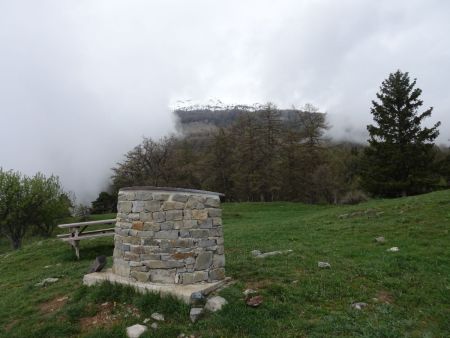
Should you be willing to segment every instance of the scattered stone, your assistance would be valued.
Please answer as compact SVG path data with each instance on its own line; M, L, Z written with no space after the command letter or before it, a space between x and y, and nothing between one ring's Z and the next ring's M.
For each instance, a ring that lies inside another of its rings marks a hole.
M261 255L262 254L260 250L252 250L251 252L252 256L256 257L257 256Z
M191 303L193 303L193 304L202 302L205 298L205 297L202 292L193 292L191 295Z
M275 251L263 253L259 253L261 254L255 256L255 258L264 258L277 255L289 253L293 251L294 250L287 250L283 251Z
M388 249L385 251L392 252L398 252L399 250L399 248L397 247L392 247Z
M258 307L263 301L263 300L262 296L254 296L256 297L252 297L246 301L246 304L249 306L254 307Z
M178 338L186 338L187 337L184 333L180 333L177 337Z
M89 273L98 272L102 270L105 266L107 262L106 257L107 256L102 255L101 256L97 256L95 260L92 264L89 270Z
M147 331L148 329L145 325L137 324L134 325L129 327L128 326L126 330L127 334L127 337L132 338L136 338L140 337L143 333Z
M45 269L47 269L51 267L51 265L48 265L44 266Z
M53 278L49 277L51 278L46 278L40 282L35 284L35 286L42 287L47 285L52 284L58 281L60 279L58 278Z
M144 324L148 323L150 320L149 318L145 318L143 321Z
M294 280L293 282L292 280L292 284L297 284L298 282L298 280Z
M352 308L357 310L361 310L368 305L367 303L363 302L356 302L352 304L351 305Z
M157 321L164 321L164 316L161 314L156 312L152 314L151 317L153 319Z
M158 324L155 322L151 324L151 328L154 330L158 329Z
M384 237L382 236L377 237L375 238L375 242L382 244L386 242Z
M209 311L214 312L221 310L224 305L228 303L224 298L219 296L216 296L211 298L206 302L205 309Z
M331 267L330 263L326 262L320 262L319 260L318 265L318 267L321 268L331 268Z
M204 311L203 308L191 308L190 313L190 319L192 323L194 323L199 319L203 312Z
M246 289L243 293L246 297L250 295L250 294L254 294L258 292L252 289Z

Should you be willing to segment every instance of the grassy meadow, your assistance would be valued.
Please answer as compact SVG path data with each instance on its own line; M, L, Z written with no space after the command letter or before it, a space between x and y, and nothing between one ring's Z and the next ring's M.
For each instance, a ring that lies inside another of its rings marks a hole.
M127 326L142 322L157 310L166 317L157 330L149 330L143 337L176 337L181 333L206 337L450 337L450 190L419 196L388 200L373 200L356 206L315 206L293 203L223 203L223 215L227 274L235 282L218 293L230 302L219 312L206 315L193 325L189 320L189 306L172 299L163 299L151 294L142 296L129 289L107 284L89 288L82 286L82 277L98 254L112 255L113 238L103 238L81 242L81 259L77 261L71 246L56 239L28 239L19 251L12 252L5 241L0 241L0 337L124 337ZM248 288L256 289L265 301L257 308L250 308L245 304L242 292ZM291 253L257 260L249 253L254 249L265 251L292 249ZM59 282L43 287L34 285L47 277L59 277ZM365 302L369 305L361 310L351 309L352 302ZM318 260L331 263L331 269L318 269ZM380 244L373 240L378 236L385 236L386 244ZM386 252L392 246L400 247L398 252ZM111 214L97 217L111 218Z

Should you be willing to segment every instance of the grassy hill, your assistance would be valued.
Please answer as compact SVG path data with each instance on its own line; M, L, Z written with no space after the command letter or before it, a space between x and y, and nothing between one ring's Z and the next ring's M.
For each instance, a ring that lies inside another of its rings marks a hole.
M70 246L55 239L40 240L26 244L19 252L3 252L0 256L0 336L5 337L124 337L125 327L142 321L155 311L163 313L166 318L156 331L148 332L146 336L175 337L181 333L200 335L204 337L267 337L271 336L290 337L362 336L371 337L449 337L450 299L450 190L425 195L391 200L376 200L355 206L314 206L292 203L223 204L227 274L237 282L219 293L230 302L221 312L207 315L194 325L189 322L189 306L169 299L160 299L154 295L138 296L129 289L107 285L91 288L82 287L82 277L95 257L100 254L111 255L113 247L111 237L81 243L82 260L76 261ZM250 308L245 305L242 293L246 288L256 289L265 298L260 308ZM293 249L293 253L256 260L249 252L255 249L265 251ZM43 287L34 285L46 277L59 277L59 282ZM361 311L350 307L353 302L365 302L369 305ZM318 269L318 260L331 263L331 269ZM373 239L378 236L385 236L386 244L378 244ZM386 252L392 246L399 246L400 252Z

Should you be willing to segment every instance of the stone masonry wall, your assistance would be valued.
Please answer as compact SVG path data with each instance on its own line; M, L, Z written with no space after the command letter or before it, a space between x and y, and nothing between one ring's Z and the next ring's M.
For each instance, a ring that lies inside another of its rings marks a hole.
M128 277L140 282L180 284L190 284L205 281L210 282L225 279L225 268L224 245L220 203L218 194L187 191L156 190L146 189L126 188L119 191L117 220L115 230L115 244L113 264L113 272L121 276Z

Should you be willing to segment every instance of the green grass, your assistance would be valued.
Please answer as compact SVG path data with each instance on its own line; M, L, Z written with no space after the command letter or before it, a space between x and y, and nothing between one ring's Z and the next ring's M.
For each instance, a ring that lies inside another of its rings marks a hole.
M0 337L124 337L125 327L141 321L155 311L163 313L167 319L156 332L148 332L146 336L175 337L181 332L209 337L327 337L331 336L396 337L448 337L450 333L450 243L449 239L450 217L450 191L442 191L420 196L389 200L375 200L355 206L314 206L292 203L257 203L223 204L224 214L226 273L236 282L219 293L230 302L221 312L207 315L194 325L189 322L189 307L174 300L161 299L154 295L138 296L129 289L106 284L98 287L87 288L82 286L82 277L95 257L100 254L111 255L113 247L111 237L81 242L81 261L76 261L69 245L54 239L27 241L25 246L17 252L3 252L0 256ZM115 317L114 326L87 328L83 325L85 319L101 315L103 306L116 305L111 312ZM259 308L250 308L245 305L241 291L247 288L257 289L265 300ZM258 260L249 255L252 249L264 251L293 249L292 253ZM69 298L65 305L52 312L42 310L42 304L65 296ZM44 287L33 286L45 277L60 277L57 283ZM355 300L370 304L362 311L353 310L350 306ZM317 267L317 261L328 261L333 268L324 270ZM373 242L375 236L384 236L388 242L384 245ZM387 295L388 303L375 301L381 292ZM399 246L400 252L385 252L391 246ZM133 311L140 314L139 319L133 315Z

